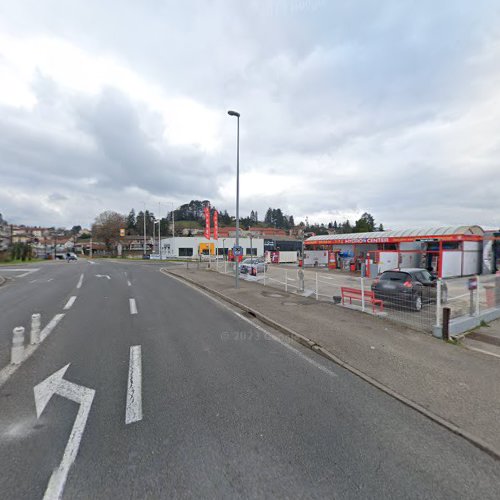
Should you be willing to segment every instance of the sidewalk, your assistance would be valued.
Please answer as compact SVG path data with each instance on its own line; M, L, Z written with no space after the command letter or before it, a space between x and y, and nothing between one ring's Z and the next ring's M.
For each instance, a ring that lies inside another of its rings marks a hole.
M423 334L372 316L329 303L320 302L241 280L239 289L235 289L233 278L213 271L179 268L167 268L169 273L192 281L226 296L270 318L281 325L312 340L346 363L403 397L417 404L455 426L479 443L483 442L500 457L500 360L481 353L467 350L458 345L448 344L429 335Z

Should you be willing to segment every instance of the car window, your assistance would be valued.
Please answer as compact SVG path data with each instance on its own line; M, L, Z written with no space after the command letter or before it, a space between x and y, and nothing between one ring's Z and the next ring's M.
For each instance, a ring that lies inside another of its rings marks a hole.
M380 280L389 281L395 281L402 282L406 281L409 277L410 276L406 273L390 271L389 272L385 272L381 275Z
M415 275L416 279L422 283L428 283L432 282L432 278L429 272L425 270L421 270L423 271L416 272Z

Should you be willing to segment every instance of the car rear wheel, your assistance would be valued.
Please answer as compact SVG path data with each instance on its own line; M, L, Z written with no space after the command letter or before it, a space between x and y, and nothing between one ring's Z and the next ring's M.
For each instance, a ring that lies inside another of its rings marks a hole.
M421 311L422 309L422 297L420 294L416 294L413 298L412 308L416 311Z

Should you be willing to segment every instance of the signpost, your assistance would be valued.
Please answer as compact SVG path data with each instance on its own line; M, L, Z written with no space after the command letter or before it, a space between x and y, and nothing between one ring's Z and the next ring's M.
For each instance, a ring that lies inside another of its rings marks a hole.
M470 316L474 316L474 301L473 297L474 295L474 291L477 290L478 286L478 282L477 277L472 277L468 279L468 288L470 292Z
M242 247L238 245L234 245L232 251L233 249L233 256L237 258L242 256L243 254L243 249Z

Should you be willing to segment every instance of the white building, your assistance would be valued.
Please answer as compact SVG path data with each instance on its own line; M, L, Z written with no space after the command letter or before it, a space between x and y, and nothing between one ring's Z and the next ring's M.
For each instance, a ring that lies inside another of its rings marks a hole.
M189 237L161 238L161 248L162 258L187 257L198 257L199 255L212 256L220 255L218 256L228 255L228 251L236 244L236 238L232 237L220 238L218 240L212 239L208 240L204 237L198 237ZM264 254L264 238L250 238L246 237L239 239L239 243L243 250L245 256L253 255L261 258Z

